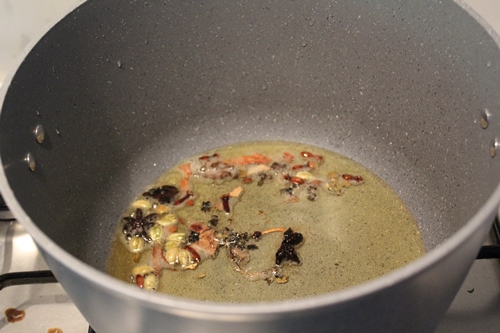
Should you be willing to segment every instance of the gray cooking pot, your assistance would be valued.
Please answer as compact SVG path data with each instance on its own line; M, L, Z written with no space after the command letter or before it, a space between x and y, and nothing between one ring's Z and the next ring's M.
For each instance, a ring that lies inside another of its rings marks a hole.
M494 156L500 124L497 114L500 108L500 53L497 36L492 36L466 11L452 1L216 1L99 1L88 1L62 20L39 41L2 88L3 107L0 116L1 191L13 213L32 235L51 269L96 332L360 332L430 332L437 326L471 266L500 201L500 158ZM275 139L306 142L345 154L371 168L399 193L417 219L429 253L420 259L392 273L356 287L329 294L287 302L236 305L194 301L149 293L104 274L109 242L120 214L138 191L181 158L227 143L257 139ZM34 132L38 125L43 125L44 141L38 144Z

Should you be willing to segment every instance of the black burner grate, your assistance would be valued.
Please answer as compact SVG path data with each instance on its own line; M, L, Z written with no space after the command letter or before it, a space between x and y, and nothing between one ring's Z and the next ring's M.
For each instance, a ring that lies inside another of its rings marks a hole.
M19 272L7 273L0 275L0 290L6 287L18 285L36 284L47 283L53 283L58 282L50 270L42 270L40 271L31 271Z
M11 222L15 221L15 219L10 212L9 208L7 206L4 201L2 197L0 195L0 222Z
M493 239L494 245L486 245L482 246L477 256L477 259L500 259L500 222L498 216L497 216L492 226L491 232L493 235Z

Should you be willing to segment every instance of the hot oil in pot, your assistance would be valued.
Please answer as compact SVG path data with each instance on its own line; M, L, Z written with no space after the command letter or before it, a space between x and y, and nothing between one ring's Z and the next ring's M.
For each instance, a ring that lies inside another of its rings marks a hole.
M188 298L221 302L254 302L293 299L325 293L349 287L385 274L418 258L424 253L424 245L415 222L410 213L394 191L371 171L348 158L320 148L302 144L272 141L244 143L221 148L187 159L168 171L142 192L122 215L108 262L108 273L118 278L131 282L142 288Z

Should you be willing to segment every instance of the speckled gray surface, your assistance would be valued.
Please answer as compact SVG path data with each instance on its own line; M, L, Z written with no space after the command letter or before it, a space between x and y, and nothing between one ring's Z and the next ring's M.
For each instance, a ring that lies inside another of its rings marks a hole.
M27 151L33 151L40 166L31 177L38 178L17 191L21 197L34 195L34 187L51 193L46 195L48 212L57 209L51 197L56 194L65 211L58 214L64 220L78 214L83 222L69 228L63 222L50 227L49 234L59 239L68 234L78 235L90 224L86 220L97 216L103 231L90 231L100 239L106 239L111 229L104 220L114 220L134 192L182 157L230 142L257 139L280 139L310 143L338 151L370 167L399 191L419 221L429 249L434 247L468 219L493 190L498 178L493 172L498 161L490 158L488 147L497 128L495 123L483 131L478 123L481 110L498 108L500 98L491 87L499 83L499 51L479 27L461 23L471 20L465 12L447 11L444 4L434 3L431 16L426 4L319 2L315 5L295 4L289 13L274 2L192 4L188 1L178 5L136 2L117 7L111 2L101 11L93 11L91 1L59 24L36 47L15 78L5 104L2 126L19 144L2 147L3 159L9 164L19 162ZM45 126L49 137L41 148L30 135L19 137L19 133L28 133L38 122ZM80 198L90 193L96 197L90 207ZM26 178L26 167L10 170ZM34 215L37 204L26 208ZM43 219L53 221L52 213L47 213Z
M47 234L76 256L102 269L105 246L118 215L137 191L180 158L234 141L269 139L300 141L332 149L351 157L369 167L385 179L399 192L418 220L428 248L432 249L466 222L488 198L498 183L499 160L489 156L489 147L499 128L495 116L484 131L479 124L480 113L486 108L495 114L500 105L500 96L493 87L500 85L500 53L493 40L467 13L455 10L455 3L433 1L404 3L395 1L354 3L323 1L293 4L287 12L276 2L132 2L115 6L113 1L90 1L60 23L37 45L14 78L5 102L0 125L3 136L0 146L2 159L19 200ZM30 132L39 122L47 129L47 141L38 146ZM33 153L38 165L32 175L22 161L28 151ZM79 241L64 242L68 236Z

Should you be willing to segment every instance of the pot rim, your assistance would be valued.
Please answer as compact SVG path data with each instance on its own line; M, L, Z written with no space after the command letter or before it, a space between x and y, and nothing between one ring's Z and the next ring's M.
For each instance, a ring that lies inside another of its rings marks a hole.
M262 303L243 303L239 304L229 303L206 302L147 292L125 282L112 277L74 257L49 238L31 219L17 200L10 186L6 176L3 163L0 156L0 187L3 198L15 217L33 238L38 246L69 270L75 274L83 277L103 290L107 290L123 298L132 298L150 308L167 312L180 312L188 316L193 313L212 315L250 315L277 314L287 312L309 310L326 306L338 305L344 302L362 298L400 283L426 271L437 265L448 256L486 223L490 223L489 219L497 212L500 201L500 183L495 189L493 193L465 225L437 247L418 259L385 275L352 287L331 293L294 300ZM30 42L5 78L3 83L0 87L0 106L2 106L10 84L15 75L17 69L35 45L64 16L55 20L39 31L39 36ZM461 0L453 0L486 29L500 48L500 38L478 14ZM69 14L87 0L81 0L69 9Z

